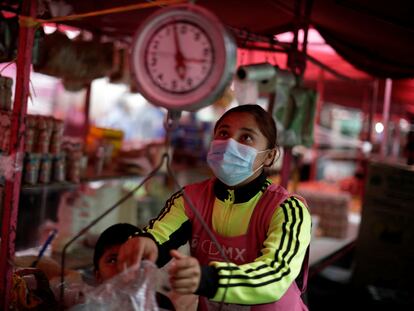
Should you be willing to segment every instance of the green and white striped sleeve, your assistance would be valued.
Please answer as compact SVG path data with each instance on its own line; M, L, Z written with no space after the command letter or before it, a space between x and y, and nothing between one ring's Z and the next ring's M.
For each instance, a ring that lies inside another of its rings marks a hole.
M158 256L157 265L162 266L168 262L171 258L168 251L172 249L177 249L182 245L186 243L191 236L191 223L185 212L183 196L182 191L178 191L168 199L157 217L151 220L149 224L144 229L144 235L149 236L157 243L159 252Z

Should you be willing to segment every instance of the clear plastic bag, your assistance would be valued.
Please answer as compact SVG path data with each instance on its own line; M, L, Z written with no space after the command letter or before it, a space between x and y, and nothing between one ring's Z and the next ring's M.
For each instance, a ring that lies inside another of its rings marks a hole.
M143 260L140 266L136 265L129 268L118 275L95 288L84 293L85 297L85 303L70 310L95 311L113 311L117 310L128 311L159 311L155 296L156 290L156 266L151 262Z

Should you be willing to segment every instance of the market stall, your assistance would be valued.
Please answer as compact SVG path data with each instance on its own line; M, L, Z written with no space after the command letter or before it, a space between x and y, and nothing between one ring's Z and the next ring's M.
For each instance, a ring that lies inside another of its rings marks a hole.
M179 118L181 110L195 111L210 105L218 100L229 84L238 64L237 81L247 93L237 100L266 100L266 106L278 122L284 149L282 166L276 169L282 185L292 187L313 202L315 215L319 216L320 232L324 232L323 240L319 240L322 250L311 254L311 262L317 263L343 247L355 242L356 232L353 221L349 222L349 210L360 212L363 192L359 194L359 206L355 208L355 194L340 188L310 184L297 185L294 181L294 172L302 166L298 161L303 155L292 150L298 145L314 148L314 117L320 122L323 101L338 97L334 92L341 88L357 90L347 97L350 106L362 106L365 113L364 137L356 143L360 149L363 141L373 142L371 135L375 116L380 107L369 104L378 102L378 94L384 94L384 111L382 119L387 131L390 112L410 115L412 108L407 102L412 98L412 80L391 82L391 78L405 78L414 76L412 57L414 47L409 16L400 13L409 12L409 2L403 2L384 17L389 7L367 4L359 6L349 6L321 1L256 1L254 8L247 2L197 1L197 3L215 14L224 24L217 29L211 24L204 24L189 13L187 22L204 35L191 42L194 63L200 62L195 51L215 50L217 64L205 53L200 71L203 76L193 75L183 85L161 84L162 94L147 82L169 74L162 69L168 65L155 58L147 58L141 47L147 45L147 50L155 53L160 39L169 29L163 29L162 20L146 24L141 21L161 7L185 1L162 1L148 2L126 1L72 1L68 3L52 1L47 9L47 2L23 1L21 8L18 1L4 7L13 18L20 17L20 24L14 97L9 124L9 148L2 147L2 164L6 160L11 161L2 192L2 233L0 274L4 276L0 288L1 304L6 308L10 305L9 295L13 268L9 263L15 253L15 241L21 228L18 224L19 200L28 200L25 194L31 191L26 185L47 184L51 181L68 182L63 188L53 189L54 185L41 187L42 203L54 201L52 192L70 193L72 188L85 187L94 192L95 182L116 177L115 185L121 174L109 164L113 158L108 152L124 152L124 167L131 167L139 152L147 153L138 165L138 174L122 174L124 178L140 180L159 162L164 140L154 143L147 149L130 153L116 149L123 137L122 132L90 125L90 111L91 81L96 78L109 75L114 55L127 47L132 49L134 57L132 63L139 90L153 104L166 108L172 124ZM90 32L101 41L97 44L82 40L74 42L60 33L44 37L43 48L50 53L33 62L35 70L61 78L66 88L72 90L87 89L84 121L80 130L81 143L71 142L65 145L72 157L66 160L71 168L64 178L58 174L61 161L55 159L62 145L61 120L27 115L30 69L33 48L36 28L50 24L73 27ZM182 163L185 170L203 159L204 136L208 126L190 117L177 136L167 137L166 141L178 146L173 157L187 160ZM310 25L319 31L327 42L333 46L340 55L364 72L347 65L339 58L318 60L318 52L310 51L307 45ZM83 235L90 220L101 214L103 210L94 212L93 217L77 220L77 227L66 232L67 236ZM42 152L53 157L54 175L39 173L38 168L52 166L52 160L23 154ZM121 207L118 221L137 217L130 212L134 208ZM289 30L294 32L290 42L282 42L275 36ZM89 148L93 151L88 153L94 164L82 170L82 161ZM294 99L298 111L292 112L292 105L283 94L294 86L295 90L288 94ZM202 167L195 175L185 174L184 179L209 175ZM179 88L192 95L190 99L178 96L174 88ZM58 53L65 50L71 60L64 64ZM90 196L90 204L95 205L94 197L103 195L107 188ZM122 42L122 48L111 54L114 42ZM176 72L183 74L188 69L182 61ZM371 31L382 29L382 38L371 36ZM345 21L353 18L356 23L344 30ZM316 179L317 165L311 165L311 176ZM110 195L122 199L125 194L120 187L119 193ZM69 75L83 70L88 73L81 76ZM382 156L388 156L389 150L382 146ZM72 267L79 268L84 263L74 262ZM303 29L303 39L299 40L299 29ZM222 46L214 45L222 39L226 42ZM36 133L37 140L31 139L29 133ZM85 48L91 53L83 60ZM393 153L402 159L402 150ZM153 71L144 71L145 66L152 66ZM360 154L355 154L352 159L361 160ZM323 146L323 140L317 140L316 145ZM385 138L384 146L389 145L390 139ZM401 103L390 107L391 101ZM253 20L248 16L262 16ZM128 83L135 79L128 76ZM88 209L79 209L79 214ZM340 85L338 81L349 83ZM203 46L213 42L212 46Z

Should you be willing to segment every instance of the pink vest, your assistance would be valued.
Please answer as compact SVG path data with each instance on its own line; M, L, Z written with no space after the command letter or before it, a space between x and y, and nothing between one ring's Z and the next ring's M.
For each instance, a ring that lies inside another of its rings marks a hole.
M247 233L244 235L233 237L224 237L214 232L212 224L212 214L215 197L213 189L215 179L213 178L203 182L190 185L185 187L185 193L191 201L223 249L230 261L238 265L254 261L260 254L267 232L271 218L277 207L291 195L282 187L273 184L269 186L256 206L251 217ZM294 281L286 292L279 300L272 303L248 306L229 304L225 304L222 310L279 311L299 311L308 310L300 297L306 288L308 269L308 251L302 266L302 286L300 290ZM194 213L185 200L185 207L187 215L191 220L192 224L192 237L190 243L191 254L199 260L200 264L206 265L211 261L224 261L217 248L204 228L194 215ZM204 297L200 297L198 310L218 310L220 304L210 301Z

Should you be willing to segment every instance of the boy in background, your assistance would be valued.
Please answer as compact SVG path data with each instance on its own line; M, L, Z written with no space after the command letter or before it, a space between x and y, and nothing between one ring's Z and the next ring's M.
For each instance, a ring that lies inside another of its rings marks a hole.
M95 275L96 280L99 285L121 272L117 267L117 258L120 246L127 241L129 237L140 231L140 229L132 224L124 223L120 223L111 226L102 232L97 241L95 246L93 259ZM156 297L157 303L160 308L168 310L175 310L175 309L169 298L157 292Z

